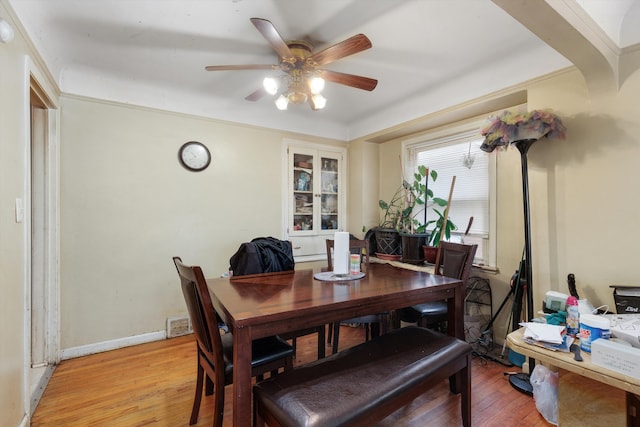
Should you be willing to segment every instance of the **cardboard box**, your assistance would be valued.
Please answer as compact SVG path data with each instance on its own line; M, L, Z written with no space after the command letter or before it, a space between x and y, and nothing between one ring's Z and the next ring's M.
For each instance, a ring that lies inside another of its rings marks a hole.
M591 360L593 364L600 366L636 379L640 379L640 349L619 343L604 339L597 339L591 343Z
M620 286L612 285L611 288L614 288L613 294L616 307L616 313L621 314L636 313L640 313L640 287L628 286Z

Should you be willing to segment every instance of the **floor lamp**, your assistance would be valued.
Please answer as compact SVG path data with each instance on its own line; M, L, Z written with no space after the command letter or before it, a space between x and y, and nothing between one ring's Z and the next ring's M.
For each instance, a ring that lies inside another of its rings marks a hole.
M532 144L542 137L565 139L566 129L559 117L547 108L523 113L519 112L505 111L498 116L490 118L491 123L481 131L485 139L479 148L486 152L492 152L495 148L512 144L517 148L521 155L523 198L525 248L524 253L524 265L526 281L526 293L527 321L531 321L534 317L533 300L533 291L531 245L530 211L529 194L527 153ZM512 386L520 391L532 395L532 390L529 374L521 373L509 376L509 380ZM535 368L535 359L529 358L529 373Z
M538 139L522 139L511 143L519 150L521 157L522 183L523 193L524 229L525 250L524 248L525 261L526 291L527 322L533 318L533 302L531 248L530 206L529 199L528 170L528 165L527 154L530 147ZM532 395L533 393L529 374L521 373L509 376L509 381L512 386L518 390L527 394ZM535 368L535 359L529 358L529 373Z

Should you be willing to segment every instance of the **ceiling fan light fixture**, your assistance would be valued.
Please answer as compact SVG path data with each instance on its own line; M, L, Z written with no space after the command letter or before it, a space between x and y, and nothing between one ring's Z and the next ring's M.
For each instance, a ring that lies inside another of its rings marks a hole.
M265 77L263 81L263 86L266 92L271 95L275 95L277 93L279 86L278 80L272 77Z
M271 46L278 56L278 64L214 65L204 67L208 71L235 70L259 70L280 71L284 75L264 77L262 87L245 97L245 100L254 102L259 100L267 94L277 97L275 103L278 109L286 111L289 103L300 104L308 103L313 110L318 110L325 107L327 100L321 94L325 86L325 75L330 82L364 90L372 91L379 81L366 77L319 68L328 64L371 48L372 44L368 37L363 34L357 34L322 50L314 52L313 45L306 41L294 40L285 41L274 26L269 20L258 18L251 18L251 22Z
M287 110L288 105L289 101L282 93L275 101L275 104L279 110Z
M312 95L312 101L314 109L315 110L323 109L326 105L327 100L326 99L326 98L319 94L314 94L316 95Z
M309 84L310 89L312 94L316 95L321 93L325 86L325 81L323 78L319 77L314 77L310 79Z

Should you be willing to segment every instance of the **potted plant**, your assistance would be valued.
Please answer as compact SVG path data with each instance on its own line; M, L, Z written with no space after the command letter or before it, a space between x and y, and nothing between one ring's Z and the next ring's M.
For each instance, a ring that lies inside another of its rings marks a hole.
M379 200L379 206L382 211L382 217L379 225L375 230L376 243L379 254L386 255L399 259L400 254L403 262L418 264L424 261L424 252L422 247L429 244L439 244L444 214L436 206L441 209L447 207L447 201L434 195L433 191L428 184L430 178L433 183L439 178L437 171L431 170L421 164L413 174L413 182L403 181L389 201ZM434 205L433 210L440 218L427 221L427 209L429 204ZM447 221L445 236L449 238L451 230L457 229L454 223ZM435 223L434 231L429 233L426 228Z
M441 232L444 215L436 206L443 208L447 206L447 201L434 195L433 190L429 188L429 177L433 183L439 178L436 170L430 170L421 164L414 174L413 183L403 182L405 193L403 214L401 218L400 236L402 240L403 256L403 262L419 264L425 260L423 247L434 241L439 242L441 238ZM439 219L427 221L427 211L429 202L434 206L432 210L438 215ZM448 221L445 234L448 238L451 229L455 229L455 225ZM429 233L427 229L431 224L435 224L435 229ZM423 216L421 222L419 216Z
M395 259L400 259L401 255L401 251L400 238L398 232L402 217L404 190L402 186L400 186L389 201L379 200L379 206L382 212L382 216L379 225L374 230L375 237L376 241L377 255L384 258Z

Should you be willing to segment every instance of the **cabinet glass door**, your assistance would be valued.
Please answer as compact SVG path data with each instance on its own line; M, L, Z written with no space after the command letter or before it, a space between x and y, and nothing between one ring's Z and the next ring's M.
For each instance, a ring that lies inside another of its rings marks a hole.
M309 230L313 230L314 198L314 188L313 184L314 172L314 159L313 155L294 153L293 158L293 188L294 202L293 231Z
M339 166L338 159L330 157L320 156L321 174L321 230L337 230L339 225L339 206L338 201L339 189L338 185L339 181Z

